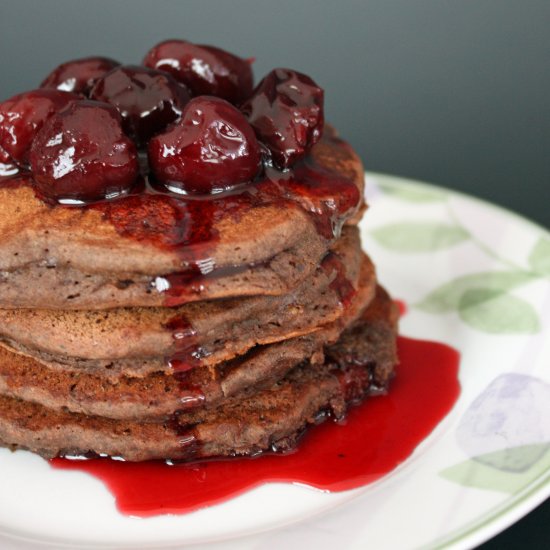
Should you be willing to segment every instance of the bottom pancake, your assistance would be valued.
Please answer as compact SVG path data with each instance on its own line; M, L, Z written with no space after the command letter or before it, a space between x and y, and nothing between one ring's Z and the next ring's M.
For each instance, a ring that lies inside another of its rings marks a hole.
M269 450L288 450L294 446L304 429L329 413L338 419L344 416L348 406L371 394L385 391L396 363L396 336L397 314L389 296L379 288L375 299L358 320L344 331L338 341L324 350L325 360L319 365L306 360L295 367L277 382L254 393L222 400L218 407L193 410L177 410L164 422L145 422L113 419L47 408L39 404L5 396L0 397L0 444L13 448L26 448L45 456L94 454L116 456L132 461L155 459L185 460L218 456L250 455Z

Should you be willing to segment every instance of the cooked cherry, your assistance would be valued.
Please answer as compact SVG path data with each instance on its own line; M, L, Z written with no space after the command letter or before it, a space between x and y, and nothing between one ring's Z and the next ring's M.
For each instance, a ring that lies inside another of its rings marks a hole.
M0 146L9 156L12 161L20 165L27 165L30 146L37 132L48 118L74 100L79 99L76 95L66 92L55 90L39 89L17 95L0 104Z
M113 59L102 57L87 57L69 61L60 65L55 69L45 78L41 84L40 88L54 88L60 90L83 94L87 96L92 87L97 80L114 68L121 64Z
M115 106L121 114L125 131L140 145L145 144L151 136L161 131L180 116L183 108L190 98L190 94L186 87L175 80L170 74L145 67L131 66L122 66L114 69L97 81L90 93L92 99L109 103Z
M323 104L323 90L309 77L301 73L287 69L274 69L258 85L251 96L241 107L259 138L271 151L275 164L280 168L287 168L306 155L309 150L321 137L324 123Z
M184 109L181 120L171 126L166 132L151 139L148 149L150 165L157 179L172 189L183 193L200 194L214 193L229 189L237 184L252 180L258 173L261 162L260 147L251 127L242 113L225 100L209 96L201 96L190 101Z
M130 189L138 174L138 163L135 145L123 132L120 115L114 107L108 104L86 100L74 102L48 120L37 134L31 148L30 159L34 180L40 193L51 199L87 201L113 197Z
M187 85L195 96L202 95L213 95L224 99L237 105L247 98L252 91L253 83L253 76L250 62L221 49L206 45L198 45L182 40L169 40L160 43L151 49L144 58L143 65L168 72L181 82Z

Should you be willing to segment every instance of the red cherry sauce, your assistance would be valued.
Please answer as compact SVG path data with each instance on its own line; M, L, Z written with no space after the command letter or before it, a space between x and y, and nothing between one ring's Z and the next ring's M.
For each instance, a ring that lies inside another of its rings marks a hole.
M356 184L351 180L322 166L310 156L290 170L284 172L268 167L260 180L240 186L228 192L195 198L159 190L158 186L146 183L129 196L93 204L122 236L149 243L159 248L176 252L181 258L182 272L171 273L157 278L154 286L165 295L165 305L171 307L199 298L209 283L215 278L238 273L247 269L257 267L257 264L218 266L213 259L219 236L217 228L221 220L233 219L237 221L251 210L271 206L283 209L300 208L311 217L319 234L329 242L338 237L344 222L359 206L361 196ZM324 141L330 141L339 155L343 154L346 144L333 137L327 137Z
M168 364L177 372L185 372L199 365L202 358L206 356L206 351L202 349L197 342L196 331L184 315L173 317L164 327L171 332L174 340L174 346L175 350L171 357L167 358Z
M419 443L428 435L453 407L460 390L457 378L459 359L457 351L443 344L399 337L398 348L400 363L388 394L367 399L363 404L352 408L342 425L327 421L307 431L296 451L288 455L266 454L256 458L229 459L170 465L160 462L131 463L105 459L79 460L55 459L50 462L56 468L88 472L104 482L115 497L117 507L123 514L145 517L171 513L180 514L223 502L252 488L271 482L297 483L332 492L362 487L379 479L390 472L409 457Z
M93 204L122 236L149 243L162 249L176 251L181 259L182 271L157 277L154 282L156 289L164 294L164 305L170 307L198 299L212 281L220 277L234 275L251 268L269 265L269 260L255 264L216 266L213 256L219 237L217 227L221 220L231 218L237 221L250 210L275 205L281 209L300 208L311 217L319 234L329 242L339 236L344 222L359 205L360 193L353 181L327 169L310 157L285 173L268 166L263 179L222 194L195 198L160 191L147 180L137 191L129 196ZM205 352L197 344L195 331L188 320L179 315L166 325L167 330L171 330L175 341L174 355L166 359L176 371L184 371L199 364ZM343 307L348 305L356 291L345 276L345 268L335 254L329 253L322 263L322 267L330 274L336 272L330 286L339 294ZM341 155L347 145L333 136L325 137Z

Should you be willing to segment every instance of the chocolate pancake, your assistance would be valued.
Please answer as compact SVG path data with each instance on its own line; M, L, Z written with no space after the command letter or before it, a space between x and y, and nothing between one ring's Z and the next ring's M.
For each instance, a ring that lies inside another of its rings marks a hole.
M238 299L191 303L175 308L128 308L105 311L13 310L0 310L0 338L5 345L45 362L72 363L95 360L94 366L117 367L117 361L128 360L125 367L135 375L143 367L145 371L167 359L176 361L186 367L198 364L210 366L242 354L255 345L271 343L313 332L339 318L344 312L344 305L361 283L365 290L365 304L373 297L376 283L373 265L361 251L357 228L349 227L335 244L332 251L315 273L289 294L281 296L258 296Z
M96 79L87 100L55 90L34 90L0 103L0 152L10 168L0 173L0 445L31 450L46 457L72 455L120 457L131 462L152 459L189 460L291 450L307 427L331 416L341 420L349 406L387 389L396 363L396 308L387 293L378 285L374 265L362 249L357 224L365 208L363 167L354 150L324 124L323 91L309 76L287 69L274 69L254 89L249 62L241 60L225 74L215 74L206 89L185 88L136 66L120 67ZM238 101L226 101L227 82L244 76ZM210 47L207 59L225 59L226 53ZM68 63L80 75L82 59ZM184 55L189 43L176 41Z
M314 272L331 243L338 237L343 224L356 222L362 206L363 171L360 160L348 145L327 131L327 136L311 150L308 166L301 167L295 181L266 173L265 179L232 194L197 200L176 198L148 187L149 191L91 205L85 208L50 205L36 196L28 177L23 175L0 185L0 308L95 309L132 306L171 306L191 301L251 295L280 295L289 291Z
M283 378L267 388L245 395L225 399L218 407L175 412L168 422L123 421L50 409L40 405L4 396L0 396L0 443L11 448L27 448L46 457L93 453L123 457L127 460L166 459L194 459L215 456L229 456L253 454L268 450L287 450L295 445L304 428L316 422L329 411L337 418L341 418L349 405L361 400L370 393L385 391L396 362L395 336L397 317L394 305L385 292L379 291L375 301L365 314L343 333L338 342L325 350L326 359L321 365L305 361L296 366Z
M131 419L136 417L153 420L171 413L178 408L211 407L217 406L223 400L273 383L281 378L294 366L307 359L313 364L320 364L324 359L324 348L338 339L342 331L359 317L371 301L372 292L369 281L361 281L357 293L346 309L343 316L336 321L309 334L272 344L256 346L243 355L209 368L194 368L185 372L175 372L163 361L158 361L158 369L145 375L141 371L139 377L128 375L126 369L73 366L54 362L44 365L31 358L0 348L0 394L38 403L50 408L120 419Z

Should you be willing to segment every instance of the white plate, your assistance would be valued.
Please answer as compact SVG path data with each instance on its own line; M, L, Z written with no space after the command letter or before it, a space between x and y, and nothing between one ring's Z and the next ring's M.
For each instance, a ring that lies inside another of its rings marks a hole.
M159 548L208 543L210 548L231 549L315 547L319 550L338 548L365 548L472 547L510 525L550 495L550 275L550 235L545 230L513 214L464 195L392 177L367 174L370 208L362 225L365 247L377 265L380 279L393 295L410 305L400 327L404 335L446 342L462 352L460 375L462 394L451 412L403 465L376 483L350 492L327 494L304 487L281 484L265 485L226 503L186 515L139 519L121 516L115 509L113 498L100 482L82 473L52 470L44 460L29 453L0 450L0 548L74 547Z

